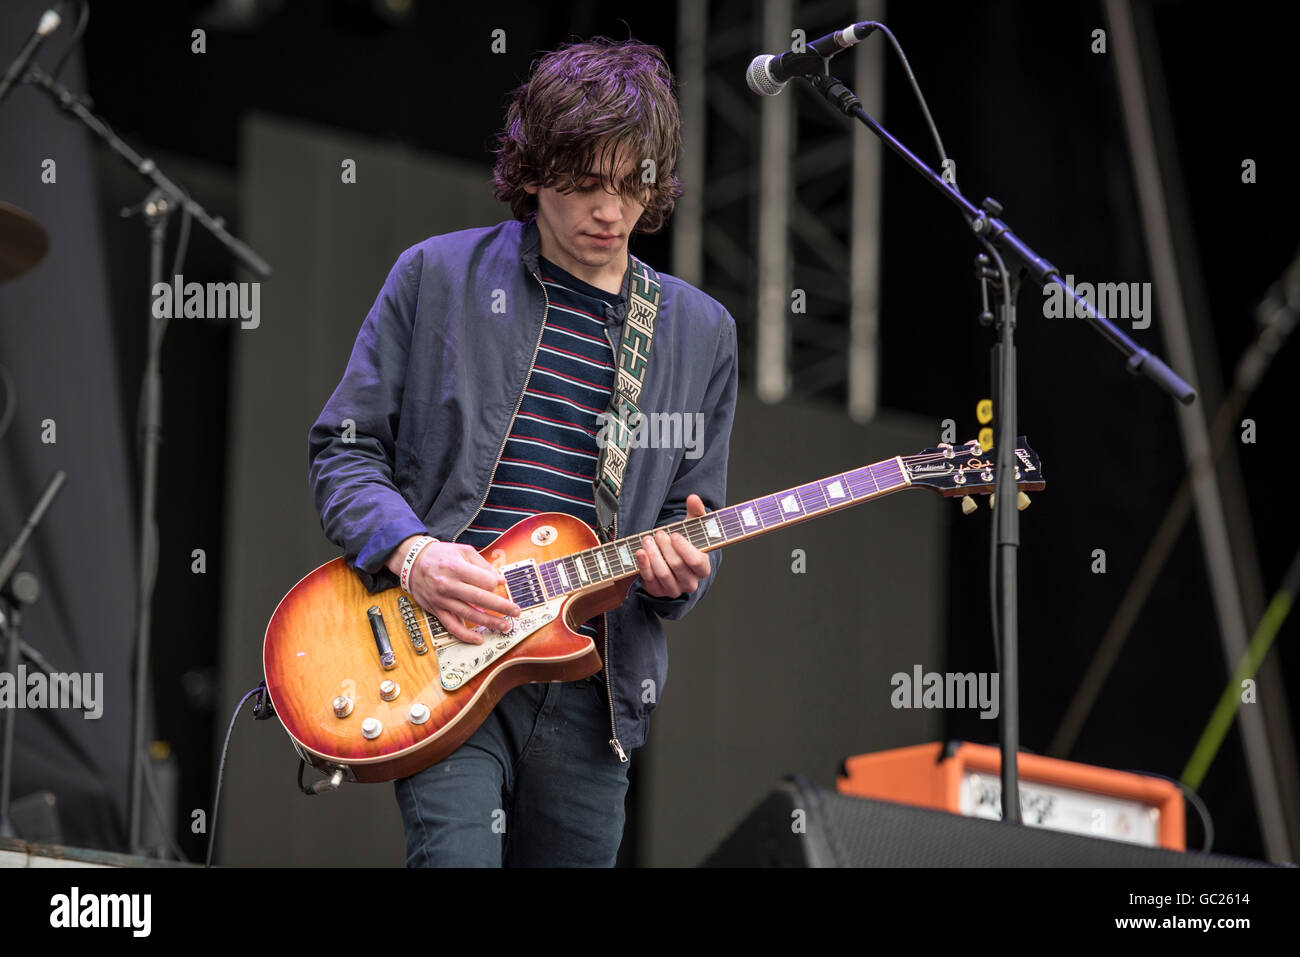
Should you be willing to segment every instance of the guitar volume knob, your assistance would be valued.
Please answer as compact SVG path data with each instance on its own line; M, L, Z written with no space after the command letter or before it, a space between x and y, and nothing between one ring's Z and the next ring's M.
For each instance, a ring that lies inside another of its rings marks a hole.
M381 698L386 701L391 701L397 698L400 693L400 687L396 681L389 679L381 683L379 691Z
M361 727L363 736L367 739L372 740L378 737L383 732L382 724L377 718L369 717L364 720Z
M349 696L343 695L338 695L333 702L333 709L337 718L344 718L351 714L353 707L353 700Z
M410 724L419 725L426 723L430 715L430 711L428 707L422 703L417 702L410 707L409 714Z

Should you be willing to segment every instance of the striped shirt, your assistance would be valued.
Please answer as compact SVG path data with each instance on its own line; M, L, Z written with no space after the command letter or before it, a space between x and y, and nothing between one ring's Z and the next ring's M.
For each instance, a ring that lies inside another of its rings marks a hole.
M457 541L481 550L516 523L540 512L555 511L573 515L594 528L596 524L593 484L597 460L598 416L607 409L614 382L614 356L605 332L604 304L618 301L621 296L591 286L542 257L539 270L549 301L540 344L518 411L512 423L484 505ZM595 639L598 633L595 620L582 625L581 632Z

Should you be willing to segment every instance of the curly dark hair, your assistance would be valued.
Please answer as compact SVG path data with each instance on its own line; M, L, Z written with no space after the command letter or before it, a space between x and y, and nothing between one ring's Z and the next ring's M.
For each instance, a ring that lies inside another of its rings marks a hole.
M566 193L576 189L587 170L600 170L605 182L612 183L621 195L637 197L645 209L633 232L653 233L661 229L682 190L675 173L680 140L680 124L674 78L661 49L633 40L619 42L599 36L589 42L566 44L534 61L527 81L514 91L496 152L493 182L496 198L509 204L516 219L527 221L537 210L536 196L524 191L524 185L556 188ZM615 183L616 164L622 156L634 159L629 173Z

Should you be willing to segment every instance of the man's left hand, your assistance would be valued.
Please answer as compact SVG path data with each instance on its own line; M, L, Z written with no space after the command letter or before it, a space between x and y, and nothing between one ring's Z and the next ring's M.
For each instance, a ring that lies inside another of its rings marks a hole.
M653 596L672 599L696 591L700 581L708 576L712 570L709 557L694 546L680 532L669 536L664 530L656 530L653 535L645 535L642 539L643 547L634 553L645 591ZM690 494L686 501L688 519L705 515L705 506L698 495Z

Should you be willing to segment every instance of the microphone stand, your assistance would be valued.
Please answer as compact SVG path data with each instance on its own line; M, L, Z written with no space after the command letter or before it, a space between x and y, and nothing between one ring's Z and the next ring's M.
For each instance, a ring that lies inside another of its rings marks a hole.
M998 593L993 607L995 642L1001 637L1001 753L1002 821L1020 824L1018 773L1019 725L1017 599L1017 550L1020 544L1016 478L1017 404L1014 335L1017 297L1021 278L1027 272L1040 287L1054 281L1075 301L1079 315L1126 357L1130 373L1142 373L1179 401L1189 405L1195 398L1195 391L1163 362L1128 337L1062 279L1059 270L1016 236L1002 219L1002 205L987 197L978 208L922 161L863 110L859 98L829 71L829 60L824 60L821 73L805 76L813 88L841 112L862 122L920 175L955 204L994 266L1000 298L998 328L1000 339L994 350L997 466L993 507ZM1015 277L1008 268L1003 253L1013 262Z
M15 696L25 694L25 688L20 687L18 677L20 653L30 658L45 672L51 671L43 659L21 639L22 607L34 603L39 595L39 584L34 576L26 572L15 573L27 541L64 483L67 474L60 469L53 476L16 538L0 559L0 634L6 641L4 671L10 675L15 687ZM14 728L18 706L16 699L13 707L0 709L0 737L3 741L3 756L0 760L0 837L15 837L16 833L9 818L9 809L11 801Z
M143 853L140 838L150 646L152 600L157 557L156 496L162 405L161 348L168 320L153 315L153 290L162 280L164 243L169 215L176 207L200 223L246 267L264 279L272 269L255 251L227 231L222 220L213 217L180 186L164 175L152 160L141 156L115 134L111 127L88 108L88 99L74 93L33 65L24 79L47 91L59 107L77 118L153 186L140 207L149 236L150 260L150 305L147 356L142 387L141 420L141 460L139 528L139 588L133 656L133 707L131 727L128 815L129 851L135 854Z

